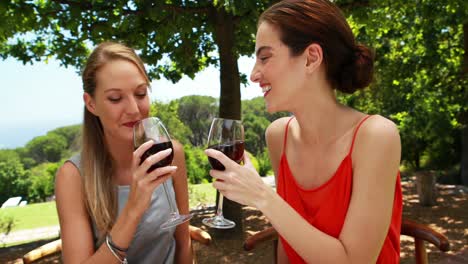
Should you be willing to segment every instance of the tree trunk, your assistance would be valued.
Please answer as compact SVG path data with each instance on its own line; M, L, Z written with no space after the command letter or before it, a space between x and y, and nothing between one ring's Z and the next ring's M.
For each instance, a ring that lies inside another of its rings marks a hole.
M220 81L221 85L220 94L219 117L241 120L241 104L239 71L237 62L238 58L234 50L235 39L234 34L235 26L232 15L227 13L224 9L217 9L214 15L215 19L215 33L214 37L218 47L220 62ZM227 230L216 230L210 231L215 236L222 239L242 239L243 232L242 211L242 206L239 204L227 199L223 199L223 213L226 218L235 222L237 227ZM216 201L219 199L219 193L218 191Z
M235 39L234 34L235 27L232 15L227 13L222 9L216 13L216 19L215 40L218 46L220 61L220 81L221 85L220 94L220 100L219 115L224 118L239 119L241 118L241 106L240 83L240 79L238 65L237 63L238 57L234 50Z
M461 119L462 130L461 133L462 138L461 165L461 181L463 185L468 186L468 113L466 110L462 110ZM468 23L463 24L464 40L464 54L463 77L466 78L468 77ZM468 91L465 90L465 99L467 96Z
M463 115L464 115L463 119L464 121L461 133L462 137L461 167L461 183L466 186L468 186L468 128L467 115L466 111Z
M436 181L437 179L435 171L418 171L415 173L416 177L416 186L420 204L423 206L431 206L436 205L436 202L438 193L436 185Z

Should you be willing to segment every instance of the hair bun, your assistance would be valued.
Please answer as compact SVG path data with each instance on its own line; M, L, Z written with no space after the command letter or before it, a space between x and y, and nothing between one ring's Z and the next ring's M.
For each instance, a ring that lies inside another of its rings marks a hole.
M352 52L354 52L348 60L348 63L344 64L338 74L336 81L336 89L342 92L350 94L354 93L357 90L362 89L366 87L371 83L373 76L373 66L374 56L370 49L363 45L358 44Z
M358 44L355 49L355 57L354 68L355 66L353 77L353 85L357 91L357 89L361 89L367 87L371 83L373 78L374 60L374 55L372 51L367 47L363 45Z

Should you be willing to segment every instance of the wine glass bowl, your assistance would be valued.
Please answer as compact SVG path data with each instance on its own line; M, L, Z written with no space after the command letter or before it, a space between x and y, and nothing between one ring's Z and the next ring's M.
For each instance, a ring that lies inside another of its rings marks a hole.
M144 161L145 160L150 156L159 152L165 150L169 148L173 151L166 157L152 165L148 170L147 173L149 173L153 171L158 168L167 166L171 165L174 156L172 142L170 141L166 141L168 142L163 142L154 144L143 154L140 161L140 166Z
M212 149L214 149L222 152L223 153L232 160L239 164L240 164L243 158L244 146L244 141L240 140L234 140L236 141L229 142L223 143L225 144L220 144L212 145L207 148ZM213 169L218 170L224 171L225 167L217 160L213 158L209 157L208 156L209 162L210 164Z
M242 123L238 120L219 118L214 118L211 125L208 140L208 149L214 149L220 151L232 160L239 164L242 163L244 151L244 129ZM202 222L206 225L212 228L223 229L227 229L235 227L235 222L228 219L224 218L222 210L223 202L223 197L220 193L216 214L214 217L202 219ZM207 157L212 168L216 170L225 170L225 166L215 158Z
M139 121L133 126L134 144L134 148L136 149L146 142L151 140L155 143L141 156L140 164L144 162L148 157L159 152L169 148L173 150L168 156L155 163L148 169L147 174L158 168L171 165L174 157L174 152L172 142L166 129L162 122L157 117L150 117ZM165 229L176 226L189 220L192 218L192 214L184 215L179 214L176 207L175 202L168 193L168 188L165 181L162 183L166 198L169 204L171 212L167 221L162 224L160 228Z

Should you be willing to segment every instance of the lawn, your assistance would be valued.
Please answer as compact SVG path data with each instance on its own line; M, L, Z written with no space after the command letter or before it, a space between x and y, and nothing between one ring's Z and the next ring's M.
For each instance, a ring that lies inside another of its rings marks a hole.
M199 206L210 205L214 205L216 200L216 190L212 187L212 183L207 183L205 184L189 185L189 202L190 208L195 208Z
M9 219L13 219L14 224L11 232L28 229L32 229L41 227L54 226L59 224L56 209L55 202L48 202L44 203L30 204L25 206L0 209L0 225ZM216 192L210 183L205 184L189 185L190 204L190 208L194 208L201 205L211 205L215 204ZM0 230L0 234L6 231L4 230Z
M0 209L0 221L3 223L9 219L13 219L13 227L11 232L27 229L35 229L33 228L52 226L58 225L58 218L56 210L55 202L48 202L44 203L31 204L24 206L18 207L4 208ZM4 232L6 230L0 230L0 232Z

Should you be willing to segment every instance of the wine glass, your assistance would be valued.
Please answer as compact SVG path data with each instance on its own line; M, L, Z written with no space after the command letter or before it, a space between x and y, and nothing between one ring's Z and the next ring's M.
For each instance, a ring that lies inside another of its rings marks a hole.
M219 118L214 118L212 122L208 138L208 148L215 149L223 153L232 160L240 164L243 159L244 147L244 129L242 123L238 120ZM220 192L219 197L217 211L215 216L210 218L206 218L201 221L209 227L220 229L227 229L235 227L235 222L224 218L222 210L223 204L223 197ZM225 167L216 159L208 157L211 167L216 170L225 170Z
M136 149L144 143L151 139L155 144L143 154L140 161L140 164L147 158L152 155L169 148L173 149L172 142L166 129L162 122L157 117L148 117L137 122L133 127L134 143L134 148ZM176 208L174 199L173 201L169 195L167 188L166 182L163 182L163 186L166 197L170 207L171 212L168 220L160 226L163 230L183 223L191 219L193 215L192 214L184 215L179 214ZM149 173L158 168L171 165L174 155L173 150L170 155L161 160L150 167L147 172Z

